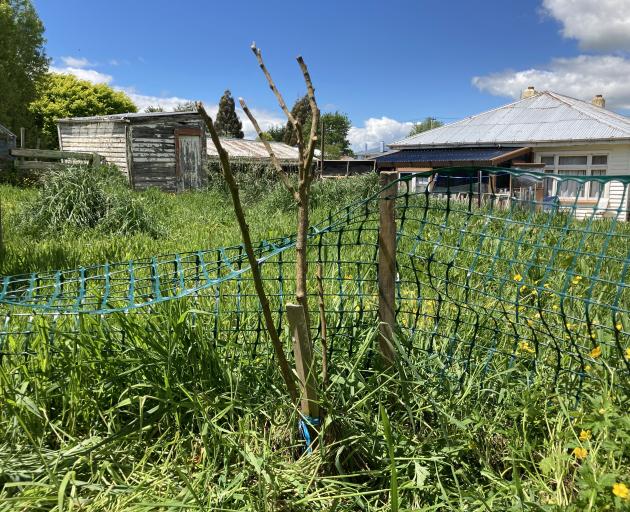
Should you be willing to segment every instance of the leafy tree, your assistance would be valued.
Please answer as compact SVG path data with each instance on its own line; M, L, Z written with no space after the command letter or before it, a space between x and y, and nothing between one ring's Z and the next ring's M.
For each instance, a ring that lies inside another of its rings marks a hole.
M128 96L122 92L116 91L105 84L94 84L88 81L79 79L68 74L49 73L38 85L38 98L30 104L30 109L43 136L45 145L49 147L58 147L56 121L61 118L100 115L105 115L137 111L136 107Z
M164 110L162 106L159 105L155 106L151 105L147 107L146 107L144 111L145 113L164 112Z
M175 112L196 111L196 107L194 102L193 101L190 101L186 102L180 103L175 106L173 110Z
M326 113L321 116L321 119L324 124L324 146L325 158L330 158L334 159L343 156L349 156L353 155L348 138L348 134L351 126L351 122L348 115L338 112Z
M219 105L218 112L216 117L215 126L218 133L221 136L244 139L244 134L242 130L242 124L235 111L235 103L229 90L226 90L220 100Z
M307 95L305 95L296 101L291 111L292 115L302 124L304 134L309 133L306 128L310 126L310 107ZM293 125L289 122L286 123L283 142L292 146L297 145L297 137Z
M439 127L443 125L443 123L435 118L431 117L426 117L423 121L414 124L409 134L409 136L415 135L435 128Z
M265 132L263 134L267 140L272 141L279 142L283 142L284 136L287 129L283 126L272 126Z
M0 122L16 133L20 127L33 128L34 122L28 108L29 104L37 97L36 85L46 72L49 60L46 56L44 48L44 27L35 10L29 0L0 0Z

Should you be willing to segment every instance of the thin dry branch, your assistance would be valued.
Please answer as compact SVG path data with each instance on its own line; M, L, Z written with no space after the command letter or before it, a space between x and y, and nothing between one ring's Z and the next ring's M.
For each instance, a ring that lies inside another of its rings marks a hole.
M282 181L285 186L295 199L298 200L297 192L288 175L282 167L269 142L265 139L258 123L254 116L251 112L243 98L239 98L239 102L243 110L251 122L260 140L263 144L269 155L273 165Z
M257 48L255 43L252 43L251 48L255 56L262 71L266 78L270 88L276 97L281 108L289 121L293 126L295 130L298 144L298 148L300 152L300 160L302 160L303 140L301 123L299 121L291 112L288 108L281 94L277 88L271 76L264 63L261 50Z
M212 120L205 110L201 102L196 102L196 109L206 124L214 144L218 152L224 176L232 196L233 204L252 274L257 295L260 301L267 332L271 339L284 381L292 401L295 404L299 396L295 382L293 373L290 368L280 339L274 323L268 299L264 289L263 283L258 262L255 255L249 231L240 200L238 185L232 173L228 155L221 144L220 139Z
M303 161L305 175L309 181L312 180L313 174L311 170L312 161L316 143L318 139L317 135L317 131L319 123L319 118L320 114L315 97L315 90L313 86L309 71L302 57L298 55L297 60L302 72L307 89L307 94L311 111L311 127L309 140L304 162Z

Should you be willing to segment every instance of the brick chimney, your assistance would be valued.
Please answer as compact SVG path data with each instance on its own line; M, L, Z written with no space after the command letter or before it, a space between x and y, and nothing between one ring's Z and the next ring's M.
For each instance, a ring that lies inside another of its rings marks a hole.
M521 99L524 99L532 97L537 94L537 91L536 91L534 86L528 86L527 89L523 90L521 97Z
M605 108L605 99L602 94L598 94L592 99L591 103L595 106L602 108Z

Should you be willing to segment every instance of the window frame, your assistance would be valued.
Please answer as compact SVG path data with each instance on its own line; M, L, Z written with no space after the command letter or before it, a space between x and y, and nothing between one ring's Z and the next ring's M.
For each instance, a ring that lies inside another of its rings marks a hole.
M580 151L561 152L555 151L542 151L536 153L536 163L542 163L543 158L553 157L553 164L545 164L543 171L548 174L553 174L559 176L566 175L560 171L568 172L575 171L584 172L586 177L593 176L607 175L610 155L609 152L601 151L588 152ZM608 199L609 195L608 185L605 185L603 192L594 196L593 195L595 187L591 187L592 181L585 182L577 198L564 196L559 196L558 181L554 179L551 184L550 195L555 195L562 201L576 201L579 203L589 203L593 204L602 199ZM572 157L570 156L582 157L586 157L586 165L581 165L575 164L559 165L560 157ZM602 157L606 156L606 164L592 164L593 157Z

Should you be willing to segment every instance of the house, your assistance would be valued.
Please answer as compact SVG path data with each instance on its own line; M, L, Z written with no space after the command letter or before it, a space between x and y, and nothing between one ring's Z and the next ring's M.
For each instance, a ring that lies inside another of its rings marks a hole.
M12 133L9 129L0 124L0 169L7 167L9 164L11 159L10 156L10 150L16 147L16 135Z
M604 98L599 94L590 103L549 91L539 92L529 86L520 100L498 108L400 140L389 145L391 151L376 158L378 168L413 173L449 166L494 166L528 168L537 168L551 174L585 176L618 175L630 175L630 119L606 109ZM560 201L578 196L577 203L591 209L595 206L602 210L620 209L620 217L626 218L628 210L628 188L620 181L609 182L602 191L598 182L592 181L580 187L575 180L561 183L551 179L545 182L544 196L557 196Z
M202 187L206 182L206 139L205 124L196 111L180 112L128 113L121 114L63 119L58 120L59 149L66 151L97 153L103 157L106 163L115 164L128 179L131 186L137 189L156 187L166 191L175 192Z

